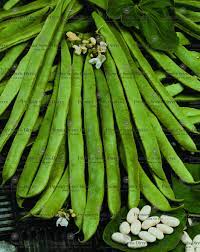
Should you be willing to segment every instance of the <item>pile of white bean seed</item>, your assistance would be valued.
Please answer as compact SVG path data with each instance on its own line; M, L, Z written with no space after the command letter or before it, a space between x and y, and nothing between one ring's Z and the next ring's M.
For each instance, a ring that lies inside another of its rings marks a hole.
M147 247L148 243L152 243L158 240L162 240L165 234L172 234L174 230L173 228L178 226L180 223L179 219L167 215L155 216L150 216L151 212L151 206L145 205L141 210L138 208L134 208L130 209L128 213L125 221L121 223L119 227L119 232L112 233L112 240L119 243L126 245L130 248L138 248ZM138 236L141 239L131 241L131 237L130 234Z
M188 252L200 252L200 234L196 235L193 240L190 237L186 231L184 231L182 236L181 241L186 245L185 247L185 251Z

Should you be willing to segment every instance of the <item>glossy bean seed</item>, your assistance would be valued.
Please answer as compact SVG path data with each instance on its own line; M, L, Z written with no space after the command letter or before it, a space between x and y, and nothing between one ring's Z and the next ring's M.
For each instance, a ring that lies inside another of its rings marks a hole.
M70 188L70 192L72 208L76 214L76 218L75 222L79 229L81 228L86 201L86 195L85 172L84 145L82 127L82 104L81 100L82 100L81 94L82 88L82 79L83 61L82 56L73 55L72 76L72 86L70 102L69 106L68 125L68 137L69 159L69 168Z
M103 72L99 69L95 70L95 74L98 96L98 101L100 109L101 125L103 142L105 159L106 166L107 186L107 197L109 210L112 216L116 215L119 211L121 206L120 172L119 165L118 151L117 146L117 141L115 132L114 119L112 104L108 86Z
M156 241L156 237L148 232L146 231L141 231L138 235L140 239L144 240L144 241L152 243Z
M105 63L104 62L104 67L105 73L111 96L114 112L121 139L124 149L124 153L126 161L126 165L128 176L128 202L129 208L137 207L140 198L139 183L138 164L137 160L138 158L136 146L135 141L133 135L132 125L130 119L129 110L126 101L122 85L119 78L115 64L110 54L107 51L107 59Z
M138 235L141 230L141 222L139 220L135 219L131 224L131 233L134 235Z
M196 250L199 249L200 249L200 234L199 234L195 236L193 240L193 244L192 242L193 245Z
M156 239L161 240L164 238L164 235L162 231L157 228L153 227L150 227L148 230L148 232L156 237Z
M120 224L119 229L120 233L125 234L129 234L131 230L130 224L127 222L125 221Z
M113 233L111 237L112 240L118 243L125 244L129 244L127 243L131 242L131 237L127 235L119 233L120 232L115 232L117 233Z
M183 231L183 236L182 234L181 240L185 245L190 244L192 244L193 241L192 240L186 231Z
M69 100L71 92L71 56L67 45L65 41L66 40L62 40L61 47L61 69L59 82L58 93L55 110L54 116L47 146L39 168L39 169L30 189L28 194L31 196L39 194L45 187L48 181L50 174L54 161L54 159L58 152L62 139L65 134L66 126L66 119L68 114L69 104Z
M155 226L156 225L160 222L160 218L157 216L152 216L147 219L143 221L142 225L142 229L146 230L150 228L151 227Z
M144 221L149 218L149 217L151 213L151 206L149 205L145 205L145 207L144 205L140 211L139 216L139 220Z
M84 236L84 241L89 240L94 234L99 224L100 216L100 212L103 201L104 195L104 165L102 145L100 134L99 124L98 120L97 107L96 88L95 77L92 65L89 62L89 54L85 61L83 76L83 97L84 119L84 127L86 142L87 152L89 180L87 196L87 201L84 214L83 221L83 226L82 228Z
M196 252L196 251L193 245L191 244L187 244L185 247L185 252Z
M165 215L161 215L160 219L162 223L167 225L171 227L176 227L180 224L180 220L178 218L171 216Z
M174 231L175 230L171 227L165 224L157 224L156 227L165 234L172 234Z
M145 151L145 155L148 163L151 168L159 177L164 178L160 172L160 168L161 158L160 153L156 139L151 125L147 121L144 128L143 118L146 118L146 112L144 108L144 104L142 101L136 82L129 63L126 56L117 39L110 29L109 27L101 16L94 12L93 11L92 15L96 25L99 29L101 26L100 32L105 39L108 45L108 49L109 49L118 69L127 98L128 104L129 102L131 112L137 128ZM109 46L114 44L116 46ZM137 102L137 106L135 105Z
M131 208L128 213L126 218L127 220L130 224L136 219L138 219L139 212L140 212L139 208L138 208L134 207L136 208Z

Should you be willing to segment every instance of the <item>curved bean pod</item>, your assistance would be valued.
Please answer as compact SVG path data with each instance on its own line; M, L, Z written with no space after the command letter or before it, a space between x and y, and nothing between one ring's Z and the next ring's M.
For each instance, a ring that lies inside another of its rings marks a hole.
M130 116L128 107L126 101L125 96L122 85L118 76L117 70L114 62L110 54L107 51L107 59L104 64L104 68L108 86L109 88L113 106L115 116L120 135L122 143L124 147L125 156L127 165L128 181L128 202L129 208L137 207L139 203L140 197L139 181L138 162L138 157L135 140L134 139L132 125L130 120Z
M106 80L102 71L99 69L95 71L95 76L97 88L101 119L101 125L103 142L105 159L106 166L107 182L107 195L108 207L110 212L112 216L116 215L119 212L121 205L120 175L119 162L117 146L117 142L115 133L113 113L112 105L110 96L109 91Z
M110 51L113 57L119 72L122 82L132 114L135 123L137 128L144 148L147 161L149 165L158 177L163 178L163 176L160 172L160 165L162 162L160 153L156 138L153 131L151 124L147 121L144 126L143 118L147 117L143 102L140 95L134 76L131 69L130 65L124 52L114 35L104 20L101 16L94 12L93 11L92 15L96 25L99 29L101 26L100 32L103 36L108 44L108 48Z
M27 55L27 63L22 70L24 74L21 81L21 85L20 90L14 104L11 114L7 123L3 131L0 136L0 152L3 147L12 134L14 130L17 126L20 120L24 113L33 88L39 71L41 67L46 53L60 20L62 13L62 8L63 2L60 0L57 6L54 11L50 14L46 20L41 32L34 41ZM44 44L44 37L45 39L45 47ZM25 74L30 72L30 75Z
M125 30L120 28L120 30L129 48L138 62L141 68L150 81L153 87L159 94L162 98L163 100L172 112L183 125L192 131L196 132L194 125L192 125L181 111L180 108L166 90L164 86L162 84L157 78L151 66L144 56L143 55L139 48L137 44L133 39L133 38L130 33Z
M49 179L50 174L55 158L57 155L62 139L65 134L66 126L66 122L68 111L69 100L71 91L71 56L67 45L65 41L66 40L62 40L61 47L61 70L59 82L58 94L57 99L54 116L51 129L47 146L38 171L29 191L28 196L29 197L39 194L45 187Z
M43 120L38 134L30 151L26 160L25 165L20 176L17 186L17 192L16 192L19 197L26 198L28 194L28 192L36 174L39 165L43 155L46 148L52 123L57 97L58 88L60 72L60 67L58 66L55 82L52 96L47 108L45 115Z
M68 122L68 134L69 168L70 192L71 202L72 208L76 214L76 218L75 222L78 228L81 229L83 218L84 211L86 203L86 195L85 172L85 166L84 145L82 127L82 99L81 95L82 85L82 79L83 61L82 56L73 55L72 76L72 87L69 107Z
M84 127L86 142L87 151L88 167L89 180L88 184L87 201L83 218L83 224L82 228L84 236L84 242L90 239L95 232L99 223L100 217L100 212L103 201L104 195L104 164L102 147L102 143L100 135L99 127L97 110L96 89L95 78L92 65L89 62L89 55L85 62L83 76L83 97L84 119Z
M57 53L57 49L63 34L65 19L63 19L59 28L57 32L53 38L51 43L50 48L46 53L43 64L44 64L37 77L33 93L23 119L16 135L13 141L5 162L3 170L3 178L4 184L14 174L20 161L23 152L31 136L32 131L37 119L39 115L42 100L44 96L45 88L48 82L54 60Z

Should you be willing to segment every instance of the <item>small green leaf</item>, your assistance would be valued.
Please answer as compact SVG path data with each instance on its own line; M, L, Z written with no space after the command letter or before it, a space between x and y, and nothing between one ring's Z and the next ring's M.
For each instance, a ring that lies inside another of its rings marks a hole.
M134 5L132 1L133 0L120 0L122 1L116 0L109 0L108 3L107 14L110 18L114 19L118 19L122 16L121 15L125 14L129 14L131 7L134 7Z
M179 179L177 177L173 176L172 179L174 192L177 198L180 197L180 198L184 198L184 209L188 211L190 213L200 214L200 202L199 200L200 186L199 184L195 185L189 185L184 183ZM200 164L185 164L186 166L193 176L196 182L200 180Z
M172 3L168 0L164 0L160 1L156 0L141 0L141 1L139 5L143 8L148 10L149 9L158 9L162 8L171 7L172 5Z
M182 236L183 230L186 224L186 215L183 209L178 210L170 213L171 216L177 217L180 221L180 225L174 229L174 233L170 235L165 235L164 239L148 245L146 248L134 249L134 251L139 252L167 252L175 248L180 240L181 236ZM106 243L113 248L129 252L133 251L133 249L129 249L126 245L122 245L113 241L112 241L111 237L114 232L118 232L120 223L126 219L126 216L128 212L128 209L124 207L120 211L113 220L110 221L107 225L105 229L103 234L103 238ZM153 209L151 215L155 215L159 216L164 213L163 212ZM138 239L138 237L136 236L132 236L132 240ZM145 204L144 203L140 203L140 207Z

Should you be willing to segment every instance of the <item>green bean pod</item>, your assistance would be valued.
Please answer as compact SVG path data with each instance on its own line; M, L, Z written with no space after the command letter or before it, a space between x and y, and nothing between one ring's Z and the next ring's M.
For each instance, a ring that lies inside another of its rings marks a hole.
M194 180L192 176L185 166L184 164L177 154L173 148L165 135L159 122L155 116L149 110L149 117L150 119L156 134L159 145L159 146L164 157L170 165L171 167L174 171L184 182L189 183L194 183Z
M138 89L132 70L125 54L119 43L114 35L104 20L101 16L94 12L92 15L96 25L99 29L101 26L100 32L105 39L108 45L108 49L109 49L118 69L124 87L128 102L129 103L133 118L140 136L142 143L144 147L146 158L149 165L158 177L163 178L163 176L160 172L160 165L162 162L161 157L156 138L154 134L153 129L151 125L148 121L144 124L143 118L147 117L143 102Z
M14 130L17 126L20 120L24 113L29 100L31 95L31 92L35 84L37 75L41 68L44 58L60 20L62 14L62 10L63 0L60 0L57 6L53 12L49 15L40 33L34 41L27 55L28 59L27 66L26 64L22 70L23 74L21 82L21 86L13 107L10 117L3 131L0 136L0 151L3 147L12 134ZM28 72L31 75L27 75ZM43 45L45 41L45 46Z
M53 6L55 5L55 1L53 0L39 0L28 3L29 4L23 5L19 7L13 11L12 9L10 10L5 11L5 10L0 11L0 21L5 20L10 18L19 16L30 13L37 10L41 9L47 6Z
M84 236L84 243L88 240L93 236L96 231L100 218L100 212L103 201L104 195L104 165L102 145L100 134L98 118L97 109L96 89L95 78L92 65L89 62L89 55L85 62L83 76L83 97L84 119L84 127L86 142L87 153L88 169L88 175L89 177L88 184L87 201L83 218L83 224L82 228Z
M71 205L76 215L75 223L79 229L81 229L83 218L84 211L86 203L86 195L85 172L85 166L84 145L82 127L82 99L81 95L82 87L82 81L83 61L82 56L73 55L72 76L72 86L70 102L69 106L68 125L68 134L69 168L70 192L71 201Z
M57 185L58 187L59 182L62 177L65 168L66 162L66 153L65 138L63 138L62 143L59 150L58 154L54 163L53 168L51 173L50 178L47 185L45 189L41 195L39 199L29 213L30 214L34 216L40 213L43 209L43 208L53 194L56 189Z
M142 167L138 161L139 172L140 176L140 188L142 193L147 200L154 206L158 209L162 211L171 211L176 210L181 207L182 207L182 205L178 207L172 208L169 203L168 201L165 197L159 190L152 182L144 171ZM125 150L123 145L121 143L119 146L120 157L124 168L127 170L127 163L125 157Z
M147 60L143 55L137 44L134 40L130 33L125 30L120 28L120 30L126 42L134 57L135 57L139 64L141 68L150 81L152 86L162 98L163 100L172 112L183 125L189 129L194 132L196 132L194 125L189 122L185 116L181 111L179 107L175 102L168 92L166 90L162 83L158 80L156 75L155 75L154 71L151 66Z
M58 152L62 139L65 134L66 128L66 121L68 112L69 102L71 91L71 56L67 45L65 40L62 40L61 47L61 71L60 75L58 93L55 110L54 116L51 129L47 146L38 171L29 191L28 196L29 197L36 195L42 192L48 182L52 167Z
M108 87L104 74L100 69L95 70L95 75L97 88L99 105L100 109L101 121L102 136L103 140L104 152L106 166L107 182L107 196L108 206L111 216L115 216L119 211L121 206L120 175L119 162L116 137L114 123L114 119L112 105Z
M48 219L55 217L58 212L63 206L69 196L69 171L67 167L63 175L51 196L42 208L41 210L36 216L41 218Z
M130 119L129 110L126 101L125 96L122 85L118 76L117 70L114 62L110 54L107 51L107 59L104 64L104 68L107 81L112 101L114 111L116 120L120 135L122 143L124 147L126 161L127 165L128 181L128 204L130 208L135 207L139 204L140 196L139 183L138 160L138 156L135 141L134 139L132 125Z
M179 12L176 12L176 14L177 22L179 23L199 36L200 34L200 25L195 23L195 22L192 21L188 18L183 15Z
M183 91L184 91L184 87L179 83L175 83L173 84L172 84L165 86L166 89L169 94L173 97L179 94Z
M200 91L200 82L197 77L193 76L189 74L176 64L170 57L165 54L161 52L159 52L149 48L141 39L138 35L137 37L139 41L140 41L142 45L153 57L164 70L179 81L184 85L188 87L197 91Z
M5 162L3 170L3 179L5 183L15 172L20 161L20 159L27 144L31 135L34 126L39 115L41 105L45 90L51 71L52 67L57 51L59 44L63 34L65 20L64 18L57 32L52 39L50 46L50 48L46 53L44 60L44 65L41 69L36 80L36 81L32 97L31 96L30 102L24 116L20 126L16 135L13 141Z
M45 7L45 8L39 10L28 15L16 18L14 20L10 20L10 23L1 31L0 36L0 40L10 36L15 35L21 32L22 30L30 25L41 23L44 16L48 11L49 9L49 7Z
M127 58L128 59L137 82L138 88L143 98L147 104L152 110L160 120L165 127L170 131L177 141L187 149L192 150L196 150L195 144L194 143L183 127L179 123L174 116L166 106L160 97L154 90L143 75L141 71L138 69L136 64L131 56L128 48L123 39L122 35L112 26L110 26L110 27L118 40L123 49L126 54ZM182 133L184 134L180 134L180 132ZM162 169L162 167L159 168ZM165 177L164 175L163 178Z
M187 50L184 46L179 45L176 49L175 54L183 63L193 71L196 75L200 77L200 53L195 51L191 51Z
M4 10L8 10L12 8L14 6L19 2L21 1L19 0L10 0L6 1L6 2L3 7Z
M0 81L2 80L12 67L15 62L24 50L26 48L27 44L28 43L22 43L18 45L13 47L10 49L8 51L5 55L0 62Z
M48 140L54 114L57 97L59 80L60 72L60 66L58 66L55 82L52 96L47 108L45 115L39 130L38 134L30 151L27 158L18 182L17 187L17 191L16 193L19 197L26 198L29 190L36 174L38 168L41 160L45 151Z

